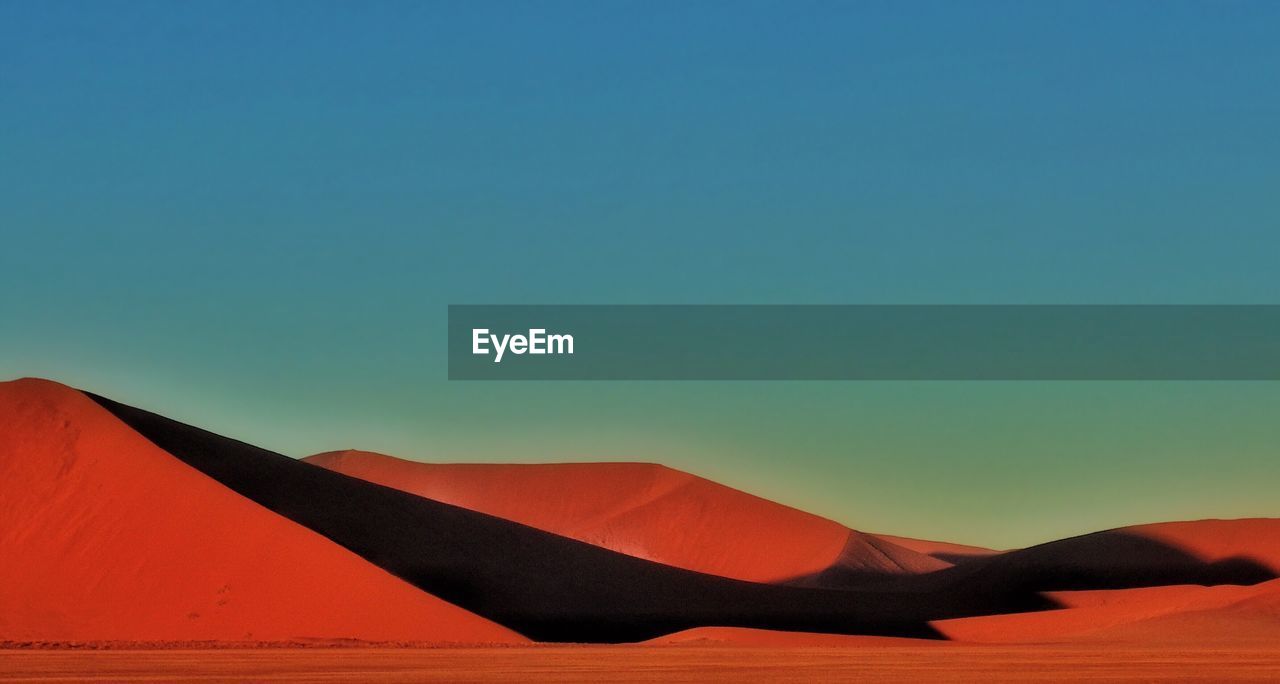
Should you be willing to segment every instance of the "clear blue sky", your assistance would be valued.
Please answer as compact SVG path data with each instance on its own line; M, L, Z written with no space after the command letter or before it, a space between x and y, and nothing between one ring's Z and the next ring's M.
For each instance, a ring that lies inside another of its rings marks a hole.
M354 445L428 460L654 460L693 470L869 529L1008 546L1122 523L1185 517L1279 514L1272 491L1280 476L1280 388L1268 383L464 384L446 382L443 328L446 303L1085 303L1280 303L1280 4L1269 2L503 2L181 2L74 3L1 1L0 18L0 377L48 376L294 455Z

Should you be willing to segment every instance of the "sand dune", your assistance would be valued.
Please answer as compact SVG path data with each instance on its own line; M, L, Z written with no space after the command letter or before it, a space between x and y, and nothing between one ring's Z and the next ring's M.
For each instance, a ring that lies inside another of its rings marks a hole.
M1206 585L1228 584L1253 585L1280 577L1274 568L1277 541L1280 537L1280 519L1246 519L1242 520L1211 520L1165 523L1121 528L1088 534L982 558L975 559L936 574L939 581L965 587L970 591L1018 589L1024 592L1073 591L1132 588L1187 584Z
M937 541L917 539L883 534L875 534L874 536L906 549L942 560L950 564L958 564L979 558L983 558L1001 553L1001 551L976 546Z
M990 643L1051 643L1080 638L1097 638L1098 634L1124 635L1133 640L1144 640L1160 636L1147 628L1170 617L1181 623L1189 615L1211 612L1218 627L1202 633L1192 629L1181 635L1202 642L1214 640L1224 632L1221 628L1232 623L1237 618L1248 618L1253 600L1263 601L1259 608L1280 604L1280 579L1252 586L1224 585L1214 586L1182 585L1114 590L1052 592L1047 594L1061 609L1029 613L985 616L935 622L935 626L951 640ZM1274 635L1280 628L1280 612L1272 615ZM1175 636L1171 630L1164 636Z
M0 641L266 642L351 640L408 643L518 643L526 641L619 642L769 648L926 648L920 639L1027 644L1190 644L1264 648L1280 637L1280 519L1212 520L1137 526L1099 532L1008 552L852 531L839 524L678 471L648 464L426 465L365 453L322 454L304 463L141 410L44 381L28 380L0 385Z
M835 522L674 469L645 463L485 464L439 464L415 462L369 452L341 451L314 455L303 460L337 472L520 523L641 558L710 574L757 582L790 582L807 586L841 587L855 585L869 577L928 572L949 566L947 562L910 549L884 538L857 532Z
M798 631L921 637L937 636L927 621L939 617L988 612L988 597L951 596L920 589L833 590L752 583L683 569L627 555L504 519L389 488L308 464L93 395L88 395L139 433L193 467L244 496L332 540L423 590L538 640L607 642L638 641L698 626L726 626Z
M823 647L858 648L893 647L925 647L942 645L947 643L939 640L853 635L846 635L805 632L787 632L757 629L722 627L702 627L682 631L643 642L651 645L719 646L764 647L768 648Z
M1149 644L1156 643L1199 647L1276 647L1280 642L1280 581L1273 581L1256 587L1242 587L1238 592L1239 598L1222 605L1205 604L1088 631L1080 635L1079 640L1092 643L1121 644ZM1228 587L1215 587L1205 590L1211 593Z
M164 641L342 639L496 643L523 642L517 634L422 592L315 533L253 503L155 447L80 392L47 381L24 380L0 384L0 610L0 640L160 640Z
M1058 609L937 621L932 624L950 639L979 642L1055 642L1078 638L1136 641L1181 641L1211 643L1225 639L1240 645L1247 634L1254 641L1280 634L1280 579L1275 579L1280 539L1280 519L1243 519L1174 522L1127 527L1058 541L975 562L982 568L957 584L989 587L993 582L1038 591Z

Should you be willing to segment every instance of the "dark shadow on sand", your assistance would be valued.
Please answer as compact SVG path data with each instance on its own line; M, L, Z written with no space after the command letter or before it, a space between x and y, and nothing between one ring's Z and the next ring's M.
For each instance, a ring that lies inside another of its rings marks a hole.
M1117 533L1101 533L980 559L927 575L849 578L850 589L836 590L752 583L694 572L640 559L498 518L356 479L90 394L92 399L165 451L249 499L316 532L429 593L540 641L612 643L638 641L698 626L727 626L793 631L942 638L929 622L936 619L1058 608L1039 592L1058 589L1111 588L1177 583L1256 583L1276 576L1257 564L1242 560L1207 565L1171 547ZM1095 538L1083 548L1078 540Z

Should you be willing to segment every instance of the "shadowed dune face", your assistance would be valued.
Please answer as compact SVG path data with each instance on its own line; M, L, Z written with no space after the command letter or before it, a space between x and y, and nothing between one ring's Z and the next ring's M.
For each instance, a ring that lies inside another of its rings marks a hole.
M1143 537L1180 549L1203 561L1222 564L1245 562L1260 567L1273 574L1280 574L1280 520L1255 518L1234 520L1208 520L1160 523L1122 528L1120 532Z
M315 533L245 499L154 446L78 391L45 381L25 380L0 384L0 608L0 638L12 640L250 640L345 639L493 643L525 641L515 633L422 592Z
M953 590L979 593L1004 590L1022 594L1039 593L1055 609L972 616L932 623L949 638L962 641L1018 643L1055 641L1106 634L1137 641L1212 640L1229 628L1252 634L1248 641L1258 641L1257 637L1280 633L1280 613L1262 619L1276 622L1260 630L1251 626L1257 613L1231 606L1258 596L1277 596L1277 572L1255 559L1263 558L1280 525L1277 520L1211 520L1130 527L1084 535L977 560L943 573ZM1169 626L1160 630L1147 628L1156 622ZM1186 622L1175 616L1197 614ZM1197 627L1210 630L1197 638Z
M409 461L370 452L341 451L307 457L306 462L370 482L510 520L630 555L700 572L749 581L840 588L888 575L915 574L946 568L949 563L833 522L696 476L659 465L640 463L495 464L432 464Z
M1250 543L1251 534L1270 530L1270 534L1280 534L1280 520L1246 521L1207 521L1143 526L1099 532L1057 541L972 561L939 574L954 582L976 589L1000 587L1040 592L1099 589L1116 589L1185 584L1210 585L1227 584L1250 585L1275 579L1278 575L1271 567L1255 559L1254 548L1272 543L1270 535ZM1213 543L1214 554L1196 553L1200 548L1193 543L1237 526L1250 532L1233 536L1239 544ZM1167 534L1170 526L1178 531L1177 535Z

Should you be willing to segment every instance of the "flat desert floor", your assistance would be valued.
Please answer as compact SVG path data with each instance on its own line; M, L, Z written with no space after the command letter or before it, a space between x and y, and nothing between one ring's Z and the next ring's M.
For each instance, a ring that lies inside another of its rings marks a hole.
M297 682L603 682L656 681L670 682L739 681L800 682L860 680L895 681L1152 681L1280 681L1280 645L1266 650L1211 650L1060 646L992 646L942 645L927 647L813 648L767 648L691 645L687 646L572 646L473 648L283 648L186 650L0 650L0 680L27 682L220 682L224 681Z

